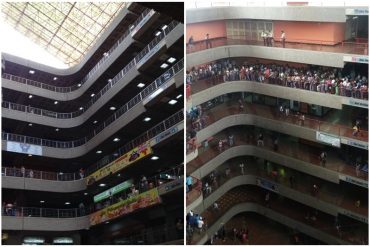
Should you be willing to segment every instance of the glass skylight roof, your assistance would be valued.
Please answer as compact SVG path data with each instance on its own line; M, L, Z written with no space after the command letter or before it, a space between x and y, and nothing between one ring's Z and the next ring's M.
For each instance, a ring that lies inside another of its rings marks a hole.
M127 4L123 2L106 2L108 3L88 2L3 2L1 10L5 22L30 39L44 48L50 53L69 66L72 66L80 62L82 58L109 25L116 16Z

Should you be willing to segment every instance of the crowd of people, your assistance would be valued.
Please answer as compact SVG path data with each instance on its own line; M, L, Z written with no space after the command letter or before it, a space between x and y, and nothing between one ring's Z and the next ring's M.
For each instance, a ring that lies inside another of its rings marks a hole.
M221 82L245 80L279 85L288 87L338 95L363 99L368 99L368 80L367 76L358 74L353 70L345 75L342 69L337 68L317 66L297 67L275 64L249 63L237 64L235 60L224 59L216 62L190 69L186 74L186 84L193 84L200 80L207 80L211 83L216 84Z

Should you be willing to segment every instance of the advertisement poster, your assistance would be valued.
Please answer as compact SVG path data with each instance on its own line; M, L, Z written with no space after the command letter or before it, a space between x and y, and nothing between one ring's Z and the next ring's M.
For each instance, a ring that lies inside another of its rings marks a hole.
M148 207L157 204L161 203L161 202L157 188L155 188L140 194L119 202L108 207L91 214L90 217L90 225L95 225L103 222L109 220L116 218L123 215L128 214L136 210Z
M125 181L105 191L94 196L94 203L95 203L110 197L112 195L114 195L120 192L129 188L130 188L133 183L133 179L132 179Z
M87 185L91 185L95 182L111 174L113 174L133 163L153 153L150 145L149 142L146 142L128 152L104 167L98 170L92 174L87 177L86 182L87 180Z

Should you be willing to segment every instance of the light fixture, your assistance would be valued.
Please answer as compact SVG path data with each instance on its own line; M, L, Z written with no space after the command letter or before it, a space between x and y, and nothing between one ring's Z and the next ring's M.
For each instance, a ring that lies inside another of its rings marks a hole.
M149 117L145 117L143 121L148 122L152 119Z
M180 94L177 96L176 95L176 99L178 99L182 97L184 95Z
M108 52L106 52L102 54L104 55L102 56L107 57L109 55Z
M169 65L167 63L163 63L160 67L160 68L164 69L168 67Z
M98 185L101 187L105 187L107 185L103 183L102 183Z
M161 29L164 30L169 26L165 25L167 24L163 25Z
M160 158L157 156L153 156L152 155L151 160L158 160Z
M95 152L98 154L101 154L102 152L103 151L99 150Z
M55 81L59 78L56 77L54 77L53 80Z
M30 75L31 74L35 74L35 71L33 70L29 70Z
M112 79L108 79L108 82L111 83L112 81Z
M87 193L86 191L84 194L85 196L89 194Z
M76 85L79 87L81 87L82 84L80 83Z
M45 201L43 200L41 200L40 203L45 203Z
M29 123L28 126L32 127L34 125L31 123Z
M120 138L117 137L112 140L115 142L121 141L120 140Z
M119 177L122 175L120 173L116 175Z
M99 121L96 120L92 122L94 123L92 124L95 124Z
M170 57L167 61L170 63L174 63L176 60L176 58L172 57Z
M155 36L159 36L161 33L161 31L157 31L155 34Z
M120 155L118 153L114 153L114 154L112 155L116 157Z
M83 110L85 108L81 107L80 106L79 110Z
M68 202L65 202L65 205L70 205L72 203Z
M173 105L177 103L178 101L173 99L169 101L168 104Z
M57 103L58 105L58 101L54 101L55 106Z
M58 132L59 130L59 128L56 128L55 131Z
M29 95L28 97L29 99L33 98L33 95Z
M144 83L140 83L136 85L138 86L137 87L141 88L145 86L145 84Z
M130 29L132 29L136 26L132 25L131 24Z
M29 157L32 157L32 154L28 154Z
M59 172L59 175L63 175L64 173L63 172Z
M105 224L109 224L111 222L108 221L106 222L105 223Z
M109 109L113 111L116 110L116 107L112 106L109 108Z
M94 97L96 95L93 93L92 92L91 97Z

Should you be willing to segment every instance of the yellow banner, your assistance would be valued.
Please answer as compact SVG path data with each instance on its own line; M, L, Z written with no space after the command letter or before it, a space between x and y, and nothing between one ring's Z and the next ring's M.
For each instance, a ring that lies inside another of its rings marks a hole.
M131 150L127 153L118 158L106 166L98 170L92 174L87 177L86 182L87 180L87 185L91 185L95 182L111 174L113 174L127 166L153 153L149 142L146 142L135 148Z
M95 225L103 222L109 220L116 218L123 215L128 214L136 210L148 207L157 204L161 203L161 202L157 188L155 188L148 191L144 192L140 194L119 202L108 207L104 209L98 211L90 215L90 225Z

